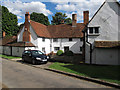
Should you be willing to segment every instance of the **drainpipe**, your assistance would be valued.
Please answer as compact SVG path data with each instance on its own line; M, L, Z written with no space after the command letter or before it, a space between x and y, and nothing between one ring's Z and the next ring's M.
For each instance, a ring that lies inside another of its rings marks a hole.
M88 32L86 32L87 34L86 38L86 42L90 45L90 64L92 64L92 50L93 52L92 47L92 43L88 42ZM88 31L88 26L87 29Z

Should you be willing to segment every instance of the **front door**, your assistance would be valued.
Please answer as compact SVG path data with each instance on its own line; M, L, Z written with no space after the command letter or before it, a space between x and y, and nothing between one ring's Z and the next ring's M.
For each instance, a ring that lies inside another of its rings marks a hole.
M65 46L64 48L64 52L69 51L69 46Z

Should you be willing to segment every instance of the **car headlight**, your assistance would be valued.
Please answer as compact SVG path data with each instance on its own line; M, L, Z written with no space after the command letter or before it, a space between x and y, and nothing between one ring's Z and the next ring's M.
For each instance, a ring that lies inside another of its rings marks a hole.
M49 59L49 56L47 56L47 59Z
M43 60L40 58L35 58L38 60Z

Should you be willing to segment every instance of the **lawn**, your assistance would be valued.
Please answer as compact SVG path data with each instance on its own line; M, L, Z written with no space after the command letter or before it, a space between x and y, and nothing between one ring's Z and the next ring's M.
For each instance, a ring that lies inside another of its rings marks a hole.
M120 71L119 73L120 67L120 66L107 66L103 65L105 66L95 65L87 65L83 64L77 65L73 64L69 64L54 62L56 63L54 63L48 67L50 68L63 71L76 74L78 75L85 76L93 78L100 79L106 81L115 83L120 84L120 79L119 75L120 77Z
M0 54L0 58L1 57L9 59L13 59L20 58L22 57L17 57L4 55Z

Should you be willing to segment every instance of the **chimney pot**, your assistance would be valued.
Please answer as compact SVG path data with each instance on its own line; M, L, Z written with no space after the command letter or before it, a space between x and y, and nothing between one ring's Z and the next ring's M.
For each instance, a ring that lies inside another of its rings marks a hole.
M72 27L76 27L77 21L77 14L72 14Z

